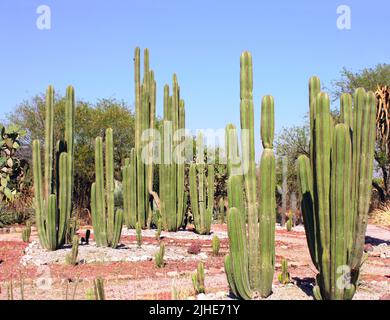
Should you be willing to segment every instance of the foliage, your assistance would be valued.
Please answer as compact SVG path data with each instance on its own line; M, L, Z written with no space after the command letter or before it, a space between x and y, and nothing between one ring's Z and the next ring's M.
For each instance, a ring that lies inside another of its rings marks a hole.
M217 235L214 235L212 239L212 251L214 256L218 256L219 255L220 245L220 240Z
M24 159L21 158L20 150L21 146L21 141L27 132L17 125L7 125L7 127L0 125L0 202L12 202L19 193L29 186L27 172L28 174L28 162Z
M194 289L194 290L196 294L205 293L205 285L204 278L205 280L204 271L204 266L203 262L199 262L196 273L192 274L192 281Z

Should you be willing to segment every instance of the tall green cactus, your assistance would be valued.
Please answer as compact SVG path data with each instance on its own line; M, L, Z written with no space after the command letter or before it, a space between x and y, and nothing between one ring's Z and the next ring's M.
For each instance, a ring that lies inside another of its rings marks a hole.
M189 171L190 195L190 200L192 213L196 232L200 234L210 234L214 204L214 165L207 165L207 180L206 177L206 167L204 157L203 133L199 132L197 139L197 159L196 163L191 163Z
M124 212L126 224L130 227L134 227L134 215L140 223L142 227L149 227L151 223L153 208L153 198L158 208L161 204L157 194L153 189L153 146L151 142L153 141L153 129L155 124L156 112L156 82L154 78L154 73L149 67L149 49L144 49L144 59L143 78L141 84L140 71L140 50L137 46L135 50L134 65L135 70L134 74L135 84L135 146L132 152L131 159L126 160L123 170L123 184L126 185L124 192Z
M49 250L55 250L61 247L65 242L65 235L71 214L72 210L73 172L73 160L74 120L75 100L73 87L69 86L66 93L65 112L65 127L64 140L58 141L56 145L56 152L54 158L54 89L50 85L47 90L46 99L45 124L44 165L44 177L42 183L41 153L40 140L34 140L33 145L34 204L36 215L36 220L41 246ZM54 162L56 165L56 172L57 176L53 177L53 171Z
M342 94L341 99L341 123L334 126L330 112L330 104L328 95L320 91L320 80L316 77L312 77L309 82L310 126L311 131L310 154L310 159L302 154L298 159L298 173L302 198L302 208L309 251L314 264L319 272L317 276L317 286L312 290L316 299L352 299L356 289L362 257L370 198L373 169L375 141L375 95L371 92L366 93L364 89L360 88L355 91L354 104L352 109L352 97L348 94Z
M226 129L226 148L228 159L228 171L229 175L228 186L229 209L228 214L228 231L230 246L230 253L225 259L225 268L230 288L234 294L244 299L250 299L256 291L263 297L271 295L275 260L275 210L276 206L275 191L275 159L273 150L274 128L274 102L272 96L265 96L262 101L261 118L261 133L262 143L264 148L260 163L259 182L256 182L256 171L254 137L254 117L252 87L252 59L249 52L244 52L241 56L241 75L240 79L241 97L241 136L242 150L241 173L237 162L238 145L236 129L233 125L228 125ZM245 207L247 211L248 235L247 235L245 222L246 220ZM245 192L245 198L243 203L243 185Z
M109 127L106 131L105 148L105 169L104 171L103 150L103 144L101 136L96 138L95 147L95 177L96 181L92 184L91 193L91 204L92 220L95 240L97 245L103 247L109 246L113 248L116 248L119 242L121 234L123 222L123 211L119 208L115 213L114 194L114 179L113 136L113 130ZM104 180L106 180L106 189L104 186Z
M160 198L160 211L163 219L164 227L167 231L176 231L182 226L184 217L184 202L185 198L184 183L184 157L182 153L186 149L179 147L185 145L185 112L184 101L180 99L180 89L178 84L176 74L173 77L173 91L172 96L169 96L169 85L164 86L164 119L161 129L162 142L161 163L159 169L159 176L160 188L159 192Z

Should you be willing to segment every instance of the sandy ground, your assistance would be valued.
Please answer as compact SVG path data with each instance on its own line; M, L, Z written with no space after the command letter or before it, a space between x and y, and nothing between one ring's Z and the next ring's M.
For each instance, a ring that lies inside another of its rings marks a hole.
M226 233L226 225L213 225L212 231L221 239L220 256L212 256L211 243L212 236L201 236L189 231L174 233L162 233L162 241L166 246L166 265L162 268L156 268L154 261L154 255L159 246L154 230L143 230L143 247L137 248L134 230L123 230L120 249L95 248L93 238L89 245L80 245L79 264L75 266L65 265L63 261L70 249L66 248L53 252L47 252L39 248L37 233L34 229L29 244L23 243L21 239L20 228L12 228L10 233L0 234L0 299L7 299L7 287L12 279L14 298L19 300L21 296L20 283L23 278L25 299L85 299L95 277L99 276L104 278L107 299L208 299L229 299L227 282L223 266L223 259L228 250L228 241ZM298 225L291 233L277 226L276 235L276 266L273 293L268 299L285 299L289 300L302 299L312 299L311 292L316 271L311 262L306 243L304 229ZM354 299L378 299L390 293L390 230L374 225L369 225L366 239L368 258L363 266L360 287ZM193 292L191 277L199 261L204 261L206 273L205 279L206 294L197 296ZM283 257L288 261L292 283L285 285L278 284L277 278ZM188 254L187 249L194 244L201 245L200 254ZM86 228L82 228L78 235L84 236Z

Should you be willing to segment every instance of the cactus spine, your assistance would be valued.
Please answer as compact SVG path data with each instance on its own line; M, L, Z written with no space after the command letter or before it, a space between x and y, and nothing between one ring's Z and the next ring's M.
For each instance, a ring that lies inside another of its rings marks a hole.
M355 91L354 104L352 109L352 97L347 94L341 96L341 123L334 126L330 113L329 100L327 93L320 92L320 80L316 77L311 77L309 84L311 142L310 159L303 155L298 158L298 173L302 198L302 208L309 251L314 264L319 272L317 276L317 285L313 291L316 299L351 299L355 292L361 264L370 198L373 169L375 136L375 95L360 88ZM345 286L337 286L337 280L344 274L346 266L350 272L350 282Z
M153 198L158 208L160 203L157 193L153 191L153 131L155 122L156 98L156 82L154 78L154 73L149 67L149 49L144 49L144 61L143 78L141 84L140 69L140 50L137 46L135 50L134 64L135 70L134 74L135 84L135 107L136 111L135 136L135 146L131 153L131 158L126 160L124 168L122 169L125 188L124 193L124 201L125 219L126 223L130 228L135 226L135 220L141 224L141 227L150 227L153 210Z
M97 137L95 143L95 177L96 181L92 184L91 195L91 204L92 220L96 245L104 247L109 246L113 248L116 248L119 242L121 234L123 222L123 211L119 208L115 213L114 194L114 169L113 146L113 130L109 127L106 131L105 150L105 168L104 170L103 149L103 142L101 137ZM104 186L104 180L106 180L106 189Z
M256 290L264 298L272 293L272 283L274 271L275 251L274 245L275 233L275 209L276 205L275 192L275 159L273 150L274 126L274 102L272 96L266 96L262 98L261 119L261 137L264 150L261 158L258 184L256 180L256 172L254 138L254 117L252 91L252 59L249 52L244 52L241 56L241 75L240 79L241 95L241 135L242 151L241 174L238 167L237 154L238 145L236 129L233 125L228 125L226 129L226 147L228 158L228 171L229 175L228 186L229 207L228 216L228 231L230 246L230 253L225 259L225 268L230 288L234 294L244 299L250 299ZM247 207L248 236L246 230L245 207ZM242 185L245 190L245 206L242 200ZM259 193L259 204L257 204L257 193Z
M162 142L163 147L159 174L160 186L161 214L163 219L164 227L167 231L176 231L182 226L184 217L184 202L185 198L184 185L184 159L183 155L178 153L179 149L181 153L185 150L179 147L184 146L185 138L185 112L184 101L180 99L180 88L178 84L176 74L173 77L173 91L172 96L169 96L169 88L167 84L164 88L164 119L161 130Z
M75 104L74 91L73 87L69 86L66 93L65 114L65 127L64 140L58 141L56 147L56 153L54 158L54 89L50 85L47 90L46 99L44 160L44 175L42 183L41 155L40 140L33 140L34 202L36 217L36 222L41 246L49 250L55 250L61 247L65 242L65 235L71 214L72 210L73 170L73 140L74 116ZM53 178L53 172L54 160L56 163L56 170L57 176Z
M207 165L207 180L206 177L206 167L204 157L203 134L200 132L197 137L197 163L191 163L189 171L190 193L190 199L193 218L196 232L200 234L210 234L213 213L214 201L214 165Z

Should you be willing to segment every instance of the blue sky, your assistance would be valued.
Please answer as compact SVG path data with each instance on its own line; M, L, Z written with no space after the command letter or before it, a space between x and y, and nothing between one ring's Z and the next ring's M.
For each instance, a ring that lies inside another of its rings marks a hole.
M254 93L256 113L256 132L259 137L260 108L261 96L271 93L275 99L276 130L295 124L302 124L308 108L307 83L311 75L318 75L329 88L331 80L337 79L343 66L355 71L381 63L389 63L390 43L388 39L390 15L390 4L389 0L258 1L167 0L163 1L139 0L60 0L0 0L0 93L0 120L21 101L44 91L50 83L62 94L69 83L75 86L77 97L93 102L100 98L113 97L133 104L133 53L136 46L150 48L151 66L155 71L158 88L158 113L162 115L162 96L164 83L171 83L172 72L177 72L182 95L186 102L187 127L191 129L208 128L223 128L229 121L239 125L239 56L244 49L252 52L254 67ZM37 7L43 4L51 8L51 30L40 30L36 27ZM351 9L351 30L339 30L336 25L338 5L349 5Z

